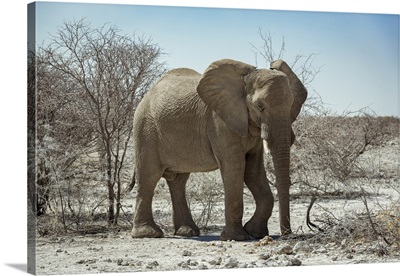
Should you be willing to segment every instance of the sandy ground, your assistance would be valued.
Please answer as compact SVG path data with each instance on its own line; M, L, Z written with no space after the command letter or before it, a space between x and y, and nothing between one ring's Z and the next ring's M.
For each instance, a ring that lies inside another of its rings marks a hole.
M366 242L352 240L348 229L339 225L332 227L322 235L314 235L306 225L306 211L310 201L310 197L291 200L291 211L292 228L297 234L296 239L279 239L278 209L276 206L269 223L271 238L241 242L229 241L223 242L219 240L219 234L224 222L221 211L214 214L214 227L207 231L202 231L201 236L192 238L182 238L173 235L169 218L163 220L165 237L158 239L132 239L128 230L110 230L104 233L37 238L37 274L75 274L117 272L192 270L244 268L286 266L306 266L336 264L382 263L400 261L400 252L393 247L385 245L382 240ZM360 199L344 199L326 198L317 200L311 212L311 219L317 222L319 217L329 214L339 218L354 213L361 213L365 211L365 207ZM392 187L399 187L399 177L391 177L380 182L379 193L369 202L371 211L382 208L391 202L399 202L399 194ZM399 141L397 140L384 150L380 149L380 155L385 157L379 161L391 163L390 169L398 174L398 165ZM250 197L245 196L244 222L250 218L254 210L254 205ZM153 210L157 213L171 207L165 198L154 203ZM376 153L372 151L369 159L373 158Z
M172 232L165 232L165 238L157 239L132 239L128 232L111 232L104 234L100 234L51 238L37 238L37 252L38 274L56 274L112 272L157 271L192 269L249 268L256 267L310 265L400 262L400 252L385 255L381 250L382 242L353 244L343 235L339 235L340 239L335 239L335 232L341 229L331 229L332 241L320 243L315 237L303 240L308 235L303 235L291 240L282 240L278 238L276 210L270 222L273 240L266 239L241 242L230 241L224 242L219 240L219 231L202 233L200 237L190 238L184 238L173 236ZM320 207L315 209L321 210L325 208L339 216L343 212L348 212L362 208L358 200L326 200L319 203ZM292 205L292 224L305 230L305 214L308 204L296 201ZM387 199L389 195L384 195L382 199Z

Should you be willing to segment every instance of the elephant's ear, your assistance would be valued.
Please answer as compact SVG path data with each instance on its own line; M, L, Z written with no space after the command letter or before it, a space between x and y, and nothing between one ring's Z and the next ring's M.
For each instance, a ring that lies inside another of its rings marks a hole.
M300 112L302 106L306 100L308 94L307 90L299 79L286 62L282 60L276 60L271 63L270 66L271 69L278 70L284 73L288 76L289 80L290 86L291 91L294 97L294 100L291 109L291 118L292 122L296 120L297 117Z
M214 62L207 68L197 87L197 91L201 99L226 123L229 128L237 134L244 137L248 135L248 112L246 103L243 76L245 76L256 69L256 67L237 61L228 59L223 59Z

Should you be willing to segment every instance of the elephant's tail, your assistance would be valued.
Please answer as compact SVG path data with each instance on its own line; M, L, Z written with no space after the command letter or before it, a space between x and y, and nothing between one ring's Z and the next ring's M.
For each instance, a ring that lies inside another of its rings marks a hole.
M135 185L136 172L134 170L134 173L132 177L131 183L129 185L126 190L126 192L131 192L133 189Z

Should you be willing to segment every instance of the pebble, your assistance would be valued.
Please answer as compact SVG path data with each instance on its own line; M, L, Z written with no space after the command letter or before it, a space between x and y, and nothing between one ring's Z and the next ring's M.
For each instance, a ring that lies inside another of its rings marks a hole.
M259 255L259 258L263 260L268 260L271 256L271 255L267 253L263 253Z
M273 242L273 239L269 236L265 236L264 238L259 241L254 243L255 246L265 246Z
M295 246L293 248L293 252L296 253L304 252L307 253L312 251L312 247L305 242L303 241L299 241L301 242L297 242Z
M193 253L187 250L184 250L182 254L184 256L191 256L192 254Z
M209 264L214 265L220 265L222 261L222 259L223 258L220 257L216 258L212 260L209 261Z
M336 243L334 242L330 242L332 243L328 243L327 246L327 247L334 248L336 247Z
M269 267L275 267L279 266L278 262L272 259L268 259L264 264Z
M291 258L290 261L291 261L291 265L294 266L301 266L302 264L302 262L297 258Z
M239 262L238 262L236 258L232 257L230 258L226 261L225 266L227 268L234 268L238 267Z
M345 248L347 244L347 240L345 239L344 238L341 242L341 248L344 249Z
M288 255L293 254L293 248L289 245L285 244L287 245L283 245L279 247L276 251L277 254L284 254Z
M152 269L160 265L159 264L157 261L152 261L154 262L149 262L146 266L147 269Z
M208 269L208 267L204 264L200 264L198 267L198 269L203 270Z
M97 262L97 260L95 259L83 259L78 261L77 260L76 264L93 264Z
M121 265L123 261L123 259L121 258L116 260L117 265Z
M327 249L323 247L320 248L316 250L315 249L315 253L321 254L325 254L328 253Z

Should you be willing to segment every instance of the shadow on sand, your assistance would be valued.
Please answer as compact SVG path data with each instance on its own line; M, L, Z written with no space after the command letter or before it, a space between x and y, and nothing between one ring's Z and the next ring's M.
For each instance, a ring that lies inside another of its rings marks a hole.
M6 263L8 264L4 264L10 267L23 272L27 272L27 264L25 263Z
M219 234L208 234L204 235L203 235L192 237L183 237L173 236L168 238L171 238L182 239L198 241L203 242L207 242L220 241L220 237ZM275 235L271 235L270 237L274 240L306 240L311 238L315 235L313 234L292 234L287 236ZM253 239L245 241L240 241L243 242L253 242L261 240L259 239Z

